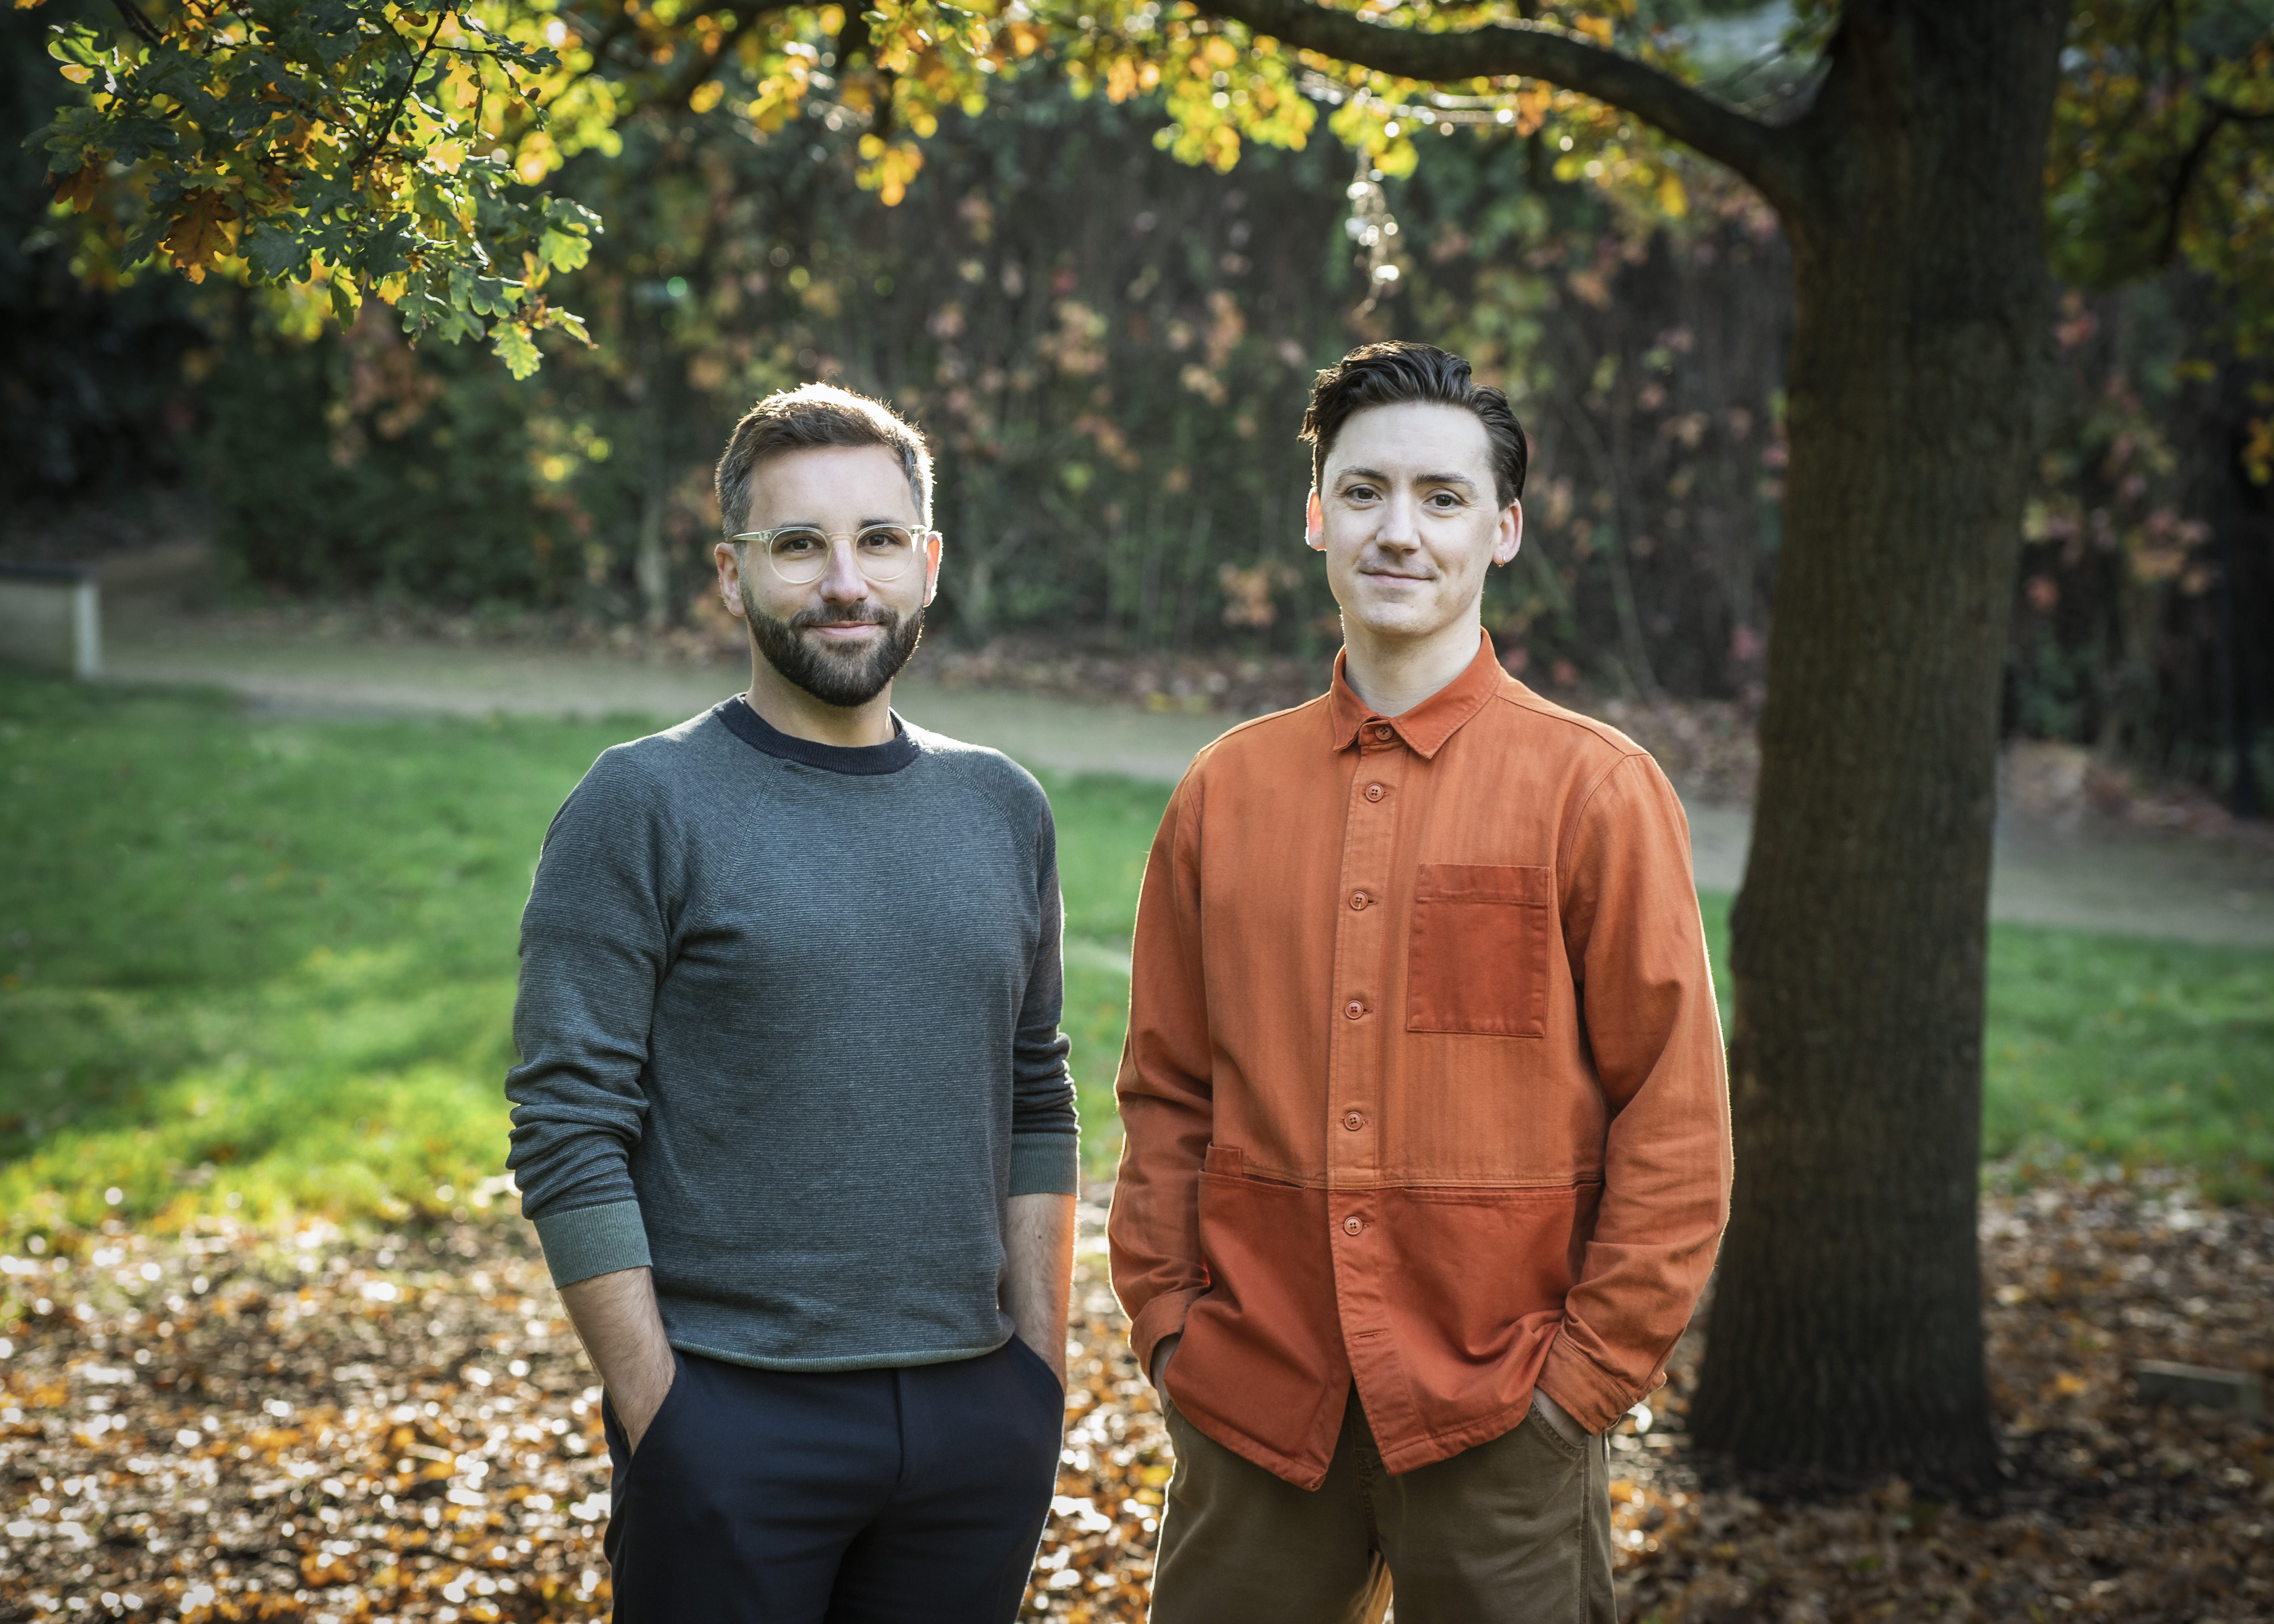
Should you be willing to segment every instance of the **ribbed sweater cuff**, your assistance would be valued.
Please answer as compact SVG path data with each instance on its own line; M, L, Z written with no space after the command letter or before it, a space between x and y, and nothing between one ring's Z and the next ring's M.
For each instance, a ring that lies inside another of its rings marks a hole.
M651 1258L638 1201L628 1200L550 1214L533 1221L554 1286L563 1287L594 1276L651 1265Z
M1073 1195L1079 1193L1078 1135L1065 1132L1040 1132L1012 1136L1009 1194L1013 1196L1038 1193Z

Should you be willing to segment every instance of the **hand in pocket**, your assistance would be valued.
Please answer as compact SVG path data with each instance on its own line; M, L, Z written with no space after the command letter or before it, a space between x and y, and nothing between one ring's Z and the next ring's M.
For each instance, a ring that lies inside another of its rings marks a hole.
M630 1450L635 1455L680 1377L676 1358L666 1370L664 1381L659 1388L650 1384L623 1384L628 1390L610 1395Z
M1545 1423L1567 1442L1577 1447L1582 1447L1592 1437L1571 1415L1541 1389L1534 1388L1532 1407Z

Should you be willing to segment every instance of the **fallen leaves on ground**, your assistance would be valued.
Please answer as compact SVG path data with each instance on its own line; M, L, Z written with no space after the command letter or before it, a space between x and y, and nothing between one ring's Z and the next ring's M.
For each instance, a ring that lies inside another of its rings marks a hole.
M1667 1425L1614 1439L1613 1477L1629 1485L1619 1514L1623 1617L1668 1624L1747 1620L2112 1620L2233 1624L2274 1618L2274 1425L2265 1417L2140 1402L2131 1376L2140 1360L2167 1361L2240 1371L2274 1388L2274 1214L2207 1207L2180 1181L2155 1171L1984 1196L1982 1228L1988 1366L2001 1445L2012 1476L1991 1506L1937 1505L1898 1481L1818 1503L1755 1496L1685 1448L1679 1430L1704 1345L1694 1329L1670 1360Z
M606 1514L606 1462L594 1385L520 1225L496 1221L356 1238L320 1222L285 1235L218 1222L164 1239L120 1232L55 1235L45 1254L4 1260L12 1309L0 1425L7 1554L0 1557L0 1618L579 1620L606 1616L606 1591L596 1534Z
M606 1458L594 1387L522 1225L493 1221L358 1236L320 1222L285 1231L210 1221L182 1235L54 1232L40 1251L0 1260L0 1619L582 1620L606 1616ZM1818 1502L1752 1495L1690 1455L1680 1429L1702 1343L1686 1338L1647 1432L1627 1421L1612 1445L1622 1617L1669 1623L1884 1619L2240 1620L2274 1617L2274 1425L2263 1417L2141 1404L2129 1378L2138 1359L2167 1359L2274 1375L2274 1216L2202 1207L2181 1185L2142 1180L2047 1186L1984 1200L1984 1233L1992 1378L2013 1480L1993 1507L1936 1506L1897 1482ZM1103 1623L1141 1619L1171 1452L1103 1277L1099 1207L1087 1202L1072 1340L1077 1344L1060 1481L1025 1616Z

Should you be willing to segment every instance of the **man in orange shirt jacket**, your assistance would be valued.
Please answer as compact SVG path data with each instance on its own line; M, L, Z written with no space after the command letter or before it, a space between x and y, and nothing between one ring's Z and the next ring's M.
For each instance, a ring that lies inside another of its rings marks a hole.
M1398 1622L1614 1620L1605 1432L1653 1389L1707 1278L1728 1210L1731 1166L1724 1057L1679 800L1650 756L1615 730L1545 702L1502 671L1479 620L1484 575L1518 552L1526 441L1502 394L1473 385L1466 362L1427 345L1368 344L1318 377L1302 431L1314 449L1306 528L1342 609L1346 643L1326 696L1233 729L1201 753L1172 798L1149 855L1137 916L1128 1038L1116 1086L1126 1136L1110 1227L1113 1275L1139 1358L1165 1395L1176 1458L1155 1574L1155 1624L1314 1624L1378 1619L1395 1589Z

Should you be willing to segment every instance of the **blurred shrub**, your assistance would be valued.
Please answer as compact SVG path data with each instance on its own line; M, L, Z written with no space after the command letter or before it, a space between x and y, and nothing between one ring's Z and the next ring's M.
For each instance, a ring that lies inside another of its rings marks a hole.
M222 537L237 567L253 579L302 593L378 592L458 605L491 600L539 604L559 598L563 574L575 580L577 560L557 556L534 503L525 398L497 366L474 350L433 345L415 357L385 318L362 320L344 341L307 346L261 341L217 348L202 393L208 421L200 446L200 477L221 512Z
M53 116L57 64L44 52L44 15L16 9L0 11L0 524L12 533L33 509L86 491L146 484L182 471L178 431L190 418L180 357L204 336L184 297L184 285L171 277L146 276L127 286L85 285L49 225L45 153L22 140Z
M1751 196L1699 176L1682 221L1620 217L1594 189L1555 179L1534 141L1498 132L1428 142L1417 176L1389 185L1398 281L1372 306L1351 237L1352 172L1339 148L1254 153L1232 178L1176 163L1155 147L1150 115L1027 81L984 118L944 128L905 202L888 211L848 184L855 128L821 115L761 144L692 114L632 124L619 158L580 158L564 178L610 225L570 295L602 341L593 351L559 346L534 386L515 386L472 354L404 349L374 320L307 350L221 345L204 387L223 540L252 575L297 590L394 590L460 603L489 597L665 625L683 616L708 578L709 466L734 415L766 391L822 376L892 398L933 438L950 562L936 619L953 636L1056 628L1139 647L1309 651L1338 640L1331 598L1299 540L1308 453L1294 438L1312 372L1368 336L1425 336L1472 356L1482 376L1510 389L1536 441L1528 548L1492 585L1487 615L1514 663L1541 683L1742 695L1758 680L1781 449L1776 390L1788 320L1781 243Z
M2090 746L2149 768L2233 791L2240 751L2259 738L2257 771L2263 793L2270 767L2262 734L2274 701L2274 665L2263 654L2274 628L2274 502L2248 470L2242 440L2265 387L2266 369L2218 350L2218 293L2204 279L2185 270L2117 293L2067 293L2052 335L2059 359L2036 491L2024 519L2024 545L2007 661L2006 720L2009 733Z

